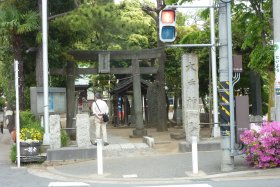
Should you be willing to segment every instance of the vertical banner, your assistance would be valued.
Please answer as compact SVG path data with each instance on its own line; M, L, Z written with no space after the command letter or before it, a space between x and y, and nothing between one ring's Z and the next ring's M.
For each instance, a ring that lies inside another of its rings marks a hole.
M280 42L275 42L274 56L275 64L275 93L276 95L280 95Z
M220 83L220 87L219 91L220 97L220 109L219 107L220 118L221 136L229 136L230 134L230 117L229 92L229 82L227 81L225 81Z
M98 72L101 73L110 73L110 53L106 52L101 52L100 54L99 52L98 59L99 64L98 67Z

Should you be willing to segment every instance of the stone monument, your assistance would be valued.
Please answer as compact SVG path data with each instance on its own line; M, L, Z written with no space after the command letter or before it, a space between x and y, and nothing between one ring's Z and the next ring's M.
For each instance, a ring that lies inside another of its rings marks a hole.
M90 122L89 115L87 114L77 114L76 117L76 136L77 146L80 147L87 147L91 145L90 140Z
M60 119L60 115L50 115L50 120L49 118L50 126L50 148L53 149L61 148L61 132Z
M182 97L183 115L182 117L183 121L183 125L185 129L186 136L186 140L187 144L191 144L191 140L192 136L196 136L199 141L200 124L200 120L199 99L199 90L198 67L198 59L197 55L193 54L184 54L182 57L182 92Z

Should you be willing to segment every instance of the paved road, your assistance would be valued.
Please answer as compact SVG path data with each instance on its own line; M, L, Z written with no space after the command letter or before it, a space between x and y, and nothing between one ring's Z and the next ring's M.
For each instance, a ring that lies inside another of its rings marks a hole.
M112 157L104 158L104 175L97 175L97 160L64 162L40 165L33 164L17 169L15 164L10 163L9 159L9 152L11 144L7 130L4 135L0 134L0 186L26 187L61 186L78 186L78 183L71 182L81 182L80 185L99 187L131 187L152 186L179 187L200 187L207 187L211 186L215 187L228 186L251 186L255 187L264 186L280 186L279 175L280 177L280 168L276 169L260 170L246 167L243 157L235 157L235 163L236 169L232 172L220 172L220 155L219 151L199 152L199 175L192 175L191 157L191 153L163 154L159 154L152 151L147 154L137 152L117 157ZM114 140L117 141L117 136Z

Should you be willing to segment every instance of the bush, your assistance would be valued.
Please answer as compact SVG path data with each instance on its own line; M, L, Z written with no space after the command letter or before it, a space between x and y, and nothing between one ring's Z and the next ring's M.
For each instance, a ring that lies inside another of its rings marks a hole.
M12 163L13 161L13 164L16 160L17 153L16 150L16 145L12 145L11 148L10 153L10 157Z
M5 99L2 97L0 97L0 111L4 111L3 110L5 106Z
M259 128L254 128L250 130L245 130L243 134L240 135L240 140L244 143L245 147L245 148L244 152L246 156L246 160L249 165L258 168L269 168L278 167L280 164L280 123L278 122L263 122L262 126Z
M23 128L36 128L40 129L42 128L40 124L40 121L37 119L36 118L31 111L27 110L28 111L21 111L20 114L20 127Z
M64 147L68 146L70 141L70 137L69 136L66 132L65 130L61 130L61 146Z
M20 129L21 127L20 134L20 139L24 141L29 139L32 140L37 140L41 141L43 138L44 130L41 126L40 121L33 115L31 111L27 110L29 111L24 111L20 112Z

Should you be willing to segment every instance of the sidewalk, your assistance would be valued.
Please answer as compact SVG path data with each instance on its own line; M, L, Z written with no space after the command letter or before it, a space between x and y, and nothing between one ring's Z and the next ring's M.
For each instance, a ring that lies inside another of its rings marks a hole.
M212 179L220 179L225 180L227 177L231 179L236 178L253 177L255 178L268 176L271 177L279 177L280 172L280 168L263 170L246 167L245 160L242 155L235 157L234 161L235 169L230 172L221 172L220 166L221 164L221 153L219 150L215 151L204 151L198 152L198 167L199 173L194 175L192 171L192 157L191 153L180 153L178 150L178 143L182 141L170 139L170 132L177 132L181 129L171 129L167 132L158 132L154 129L148 129L148 134L156 139L154 148L145 148L123 152L122 148L117 151L124 153L103 157L103 175L97 175L97 160L82 160L76 161L46 162L40 165L36 164L26 165L29 173L38 176L55 180L92 182L121 183L153 183L157 184L162 183L175 183L181 181L203 179L207 180ZM114 147L126 144L138 144L142 143L142 138L129 138L132 132L133 128L118 128L108 127L108 133L110 146ZM0 163L4 160L8 162L7 158L9 150L0 151ZM1 149L4 148L2 140L0 135ZM6 132L6 137L8 132ZM7 142L7 137L5 141Z

